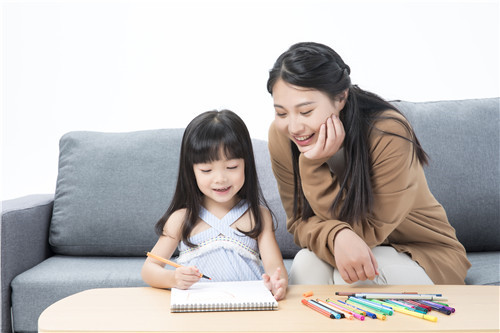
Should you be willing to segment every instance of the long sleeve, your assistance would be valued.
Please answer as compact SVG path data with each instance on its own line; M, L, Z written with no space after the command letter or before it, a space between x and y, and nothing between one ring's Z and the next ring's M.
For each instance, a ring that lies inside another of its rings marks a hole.
M386 131L409 138L409 134L402 124L395 121L386 121L376 124L377 128L373 130L370 140L370 152L372 167L372 182L374 198L373 211L366 221L350 224L351 228L371 247L382 244L389 236L405 219L414 206L415 200L418 194L418 180L420 165L413 153L413 146L408 140L392 135L385 135L380 131ZM339 191L337 176L331 172L325 160L309 160L302 154L299 159L299 165L304 193L316 216L323 220L337 217L330 212L331 205Z
M316 253L319 257L332 265L336 265L333 254L333 240L337 232L345 227L349 228L349 224L330 218L323 218L320 216L313 216L304 222L301 217L295 219L293 215L294 197L294 179L292 161L290 146L290 140L279 133L272 124L269 131L269 147L273 171L276 178L283 206L287 215L287 229L294 237L295 243L303 248L307 248Z
M279 133L272 124L269 133L269 147L272 165L287 218L287 230L294 235L294 240L299 246L308 248L320 258L334 266L333 241L338 231L344 228L350 228L364 240L370 248L379 245L390 245L400 252L407 253L424 268L431 279L438 284L463 284L468 269L470 265L464 248L457 239L454 228L449 224L445 211L429 190L423 167L414 154L413 144L397 135L409 138L408 129L399 121L392 119L384 119L377 122L369 137L369 150L371 165L371 181L374 201L372 210L365 221L353 223L339 220L335 212L330 211L332 204L339 191L339 181L336 174L326 160L311 160L300 154L299 159L299 166L302 189L314 213L307 221L293 218L294 182L290 141L287 137ZM396 118L407 124L405 118L394 111L385 111L384 116Z

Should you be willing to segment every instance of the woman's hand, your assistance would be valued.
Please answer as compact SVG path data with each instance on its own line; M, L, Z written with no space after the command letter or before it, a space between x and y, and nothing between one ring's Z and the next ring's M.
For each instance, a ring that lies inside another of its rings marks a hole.
M281 269L278 267L271 277L267 274L265 272L262 276L265 286L271 291L274 296L275 300L280 300L284 298L286 294L288 280L281 276Z
M342 123L338 117L335 114L327 118L326 123L321 125L318 133L318 137L316 142L311 149L304 153L304 156L310 159L318 159L329 158L335 154L339 150L343 143L345 136L345 131Z
M351 230L346 228L339 231L335 237L334 242L334 254L337 268L345 282L349 283L353 283L359 280L363 281L368 279L373 280L378 273L379 275L377 262L371 250L361 238Z
M192 285L200 280L200 273L198 269L194 266L186 267L182 266L175 269L175 275L174 273L175 283L175 287L179 289L188 289Z

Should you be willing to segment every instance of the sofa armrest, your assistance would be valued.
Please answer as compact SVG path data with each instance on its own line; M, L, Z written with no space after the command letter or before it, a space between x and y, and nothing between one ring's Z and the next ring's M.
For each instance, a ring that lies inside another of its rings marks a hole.
M2 201L2 211L0 225L0 277L1 287L0 291L1 307L1 315L0 320L1 332L10 332L11 328L11 290L10 285L12 280L19 274L29 269L51 256L51 253L48 241L49 228L52 214L54 195L50 194L41 194L39 195L32 195L10 200Z

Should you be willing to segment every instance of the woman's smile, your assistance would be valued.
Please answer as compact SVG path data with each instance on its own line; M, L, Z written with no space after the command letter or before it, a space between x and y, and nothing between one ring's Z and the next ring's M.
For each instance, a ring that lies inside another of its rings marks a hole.
M309 135L303 136L293 136L293 138L296 144L300 146L306 146L311 144L312 142L313 144L314 137L314 133Z

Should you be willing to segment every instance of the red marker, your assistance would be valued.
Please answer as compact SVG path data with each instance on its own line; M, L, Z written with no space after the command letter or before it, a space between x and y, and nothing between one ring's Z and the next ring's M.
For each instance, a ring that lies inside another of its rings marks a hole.
M335 319L335 317L330 313L312 304L305 299L302 299L301 302L305 305L323 315L332 319Z

